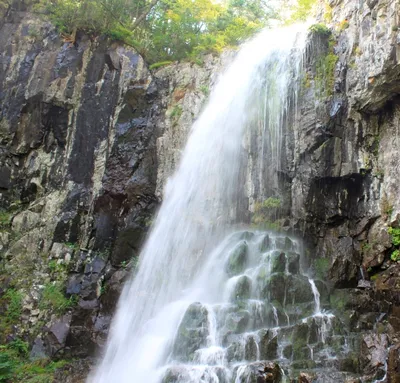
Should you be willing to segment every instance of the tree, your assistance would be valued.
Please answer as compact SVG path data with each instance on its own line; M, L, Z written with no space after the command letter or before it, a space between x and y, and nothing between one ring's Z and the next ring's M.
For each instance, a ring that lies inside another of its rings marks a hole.
M63 34L70 35L73 40L77 30L96 35L104 34L115 40L120 40L132 46L137 50L151 63L162 60L179 60L194 57L207 52L220 52L225 46L237 45L266 25L269 19L273 13L264 0L231 0L225 5L216 3L211 0L40 0L39 7L55 24Z

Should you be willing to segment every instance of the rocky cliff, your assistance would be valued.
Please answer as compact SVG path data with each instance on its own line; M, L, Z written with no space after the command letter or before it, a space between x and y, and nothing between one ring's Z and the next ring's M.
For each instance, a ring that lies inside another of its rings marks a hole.
M202 68L189 63L172 66L151 74L140 55L131 49L105 39L79 35L73 43L64 41L52 25L28 10L20 1L9 8L1 26L0 123L0 188L1 224L0 245L2 264L1 276L2 308L1 334L3 342L22 339L34 345L30 356L90 357L104 341L123 280L137 265L139 250L161 197L164 180L172 172L192 122L199 113L208 93L218 59L207 57ZM11 313L11 300L16 301L17 313Z
M65 42L51 25L19 4L8 10L1 23L0 47L0 190L1 309L3 314L0 323L2 342L23 339L32 344L31 356L47 356L57 358L91 358L104 342L122 283L137 265L139 251L160 200L168 177L174 170L192 123L200 113L219 71L235 53L226 53L221 58L206 57L202 66L190 63L175 64L153 71L149 70L141 57L130 48L105 39L78 35L75 42ZM260 186L249 168L243 175L247 190L249 215L257 216L257 202L278 192L284 197L284 207L280 209L281 220L270 223L304 236L310 249L308 262L314 272L329 281L333 290L331 301L337 310L342 311L352 329L365 331L363 355L354 367L371 377L380 377L387 360L393 383L399 380L400 270L395 254L399 245L396 240L400 210L398 161L400 114L400 6L397 0L357 2L352 0L334 0L322 11L330 30L320 27L312 32L305 57L301 91L292 107L282 142L282 166L278 182L272 191ZM89 369L80 362L79 366L67 365L57 378L61 381L73 371ZM246 144L257 158L257 136L252 136Z

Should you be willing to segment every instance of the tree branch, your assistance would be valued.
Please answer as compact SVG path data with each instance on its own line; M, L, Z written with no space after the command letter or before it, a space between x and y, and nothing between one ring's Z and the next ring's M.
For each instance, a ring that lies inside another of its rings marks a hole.
M152 1L146 9L138 16L133 25L132 30L135 30L145 19L152 9L158 2L160 0L152 0Z

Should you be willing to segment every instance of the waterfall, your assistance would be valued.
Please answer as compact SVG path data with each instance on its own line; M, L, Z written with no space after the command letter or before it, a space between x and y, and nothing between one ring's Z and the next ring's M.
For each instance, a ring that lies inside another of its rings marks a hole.
M288 91L294 68L292 64L299 62L305 42L305 27L294 26L290 28L263 32L243 46L230 66L218 81L203 112L192 128L180 165L166 186L164 199L152 230L140 256L140 266L136 276L125 285L110 332L105 354L98 368L89 378L89 382L103 383L116 382L154 383L169 380L165 377L175 373L175 382L222 382L234 374L235 368L230 364L220 326L236 326L249 321L248 307L253 289L259 277L260 244L265 238L265 233L231 233L232 225L240 221L239 196L238 190L242 190L240 172L245 130L254 120L260 94L264 94L263 104L268 115L263 130L270 129L270 136L273 141L272 159L279 163L282 116L287 105ZM237 353L248 359L259 353L255 336L247 336L243 350L238 344ZM254 327L264 325L268 320L264 309L262 318L254 319ZM278 325L279 309L273 305L272 326ZM266 86L265 81L271 84L279 78L279 86ZM240 376L246 369L240 368L236 381L242 381ZM283 248L273 244L271 256L275 261L273 250ZM232 315L232 304L240 310ZM278 243L282 239L271 237Z

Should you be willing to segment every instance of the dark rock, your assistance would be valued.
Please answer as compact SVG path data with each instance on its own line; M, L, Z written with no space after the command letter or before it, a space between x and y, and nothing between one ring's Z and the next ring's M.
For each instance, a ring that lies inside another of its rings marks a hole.
M42 359L46 358L50 355L47 353L47 349L45 344L41 338L36 338L34 342L33 346L30 352L29 357L31 360Z
M287 260L288 268L289 273L294 274L298 274L300 270L300 255L296 253L292 252L287 252L286 255Z
M254 336L250 336L246 339L245 350L245 360L250 361L256 361L258 356L258 346Z
M271 245L271 240L268 234L266 234L263 238L260 244L260 252L264 252L270 249Z
M229 276L234 276L242 273L245 269L246 265L248 261L248 246L246 241L242 241L241 243L236 246L234 250L230 253L226 267L226 271Z
M86 264L84 271L84 274L92 274L92 273L96 274L100 274L104 269L106 265L106 264L105 260L98 256L96 256L90 263Z
M234 302L240 302L249 299L250 297L252 285L251 280L248 276L243 275L239 277L236 283L231 296L231 300Z
M369 375L375 377L375 379L381 379L385 375L386 361L388 345L388 339L386 334L379 334L369 333L371 334L364 335L361 343L360 364L361 369L365 375Z
M68 334L69 334L71 322L71 315L65 315L54 323L49 328L45 337L45 341L46 347L50 355L54 355L55 354L65 347Z
M274 252L271 256L272 260L271 262L272 262L271 272L274 273L282 273L285 271L286 267L286 257L285 253L276 251L278 252Z
M268 331L265 332L265 333L261 335L260 343L259 347L260 351L260 358L263 360L272 360L277 358L278 344L278 337L276 336L272 336L272 334Z
M230 313L227 317L225 327L229 332L238 333L243 333L246 329L250 319L250 314L248 311L244 310L239 310L241 311Z
M121 68L121 58L118 53L114 50L109 50L106 54L106 62L109 67L110 70L120 70Z
M387 377L388 383L396 383L400 382L400 343L398 343L390 348L389 351L388 361L387 372Z
M207 345L207 336L209 335L208 322L208 313L207 308L200 303L195 303L189 306L179 326L177 334L174 342L173 353L175 357L183 361L188 361L193 359L195 351Z
M267 283L265 287L262 292L262 296L266 299L269 299L273 303L278 302L282 305L285 299L287 285L286 280L286 275L283 273L275 273L268 278Z

